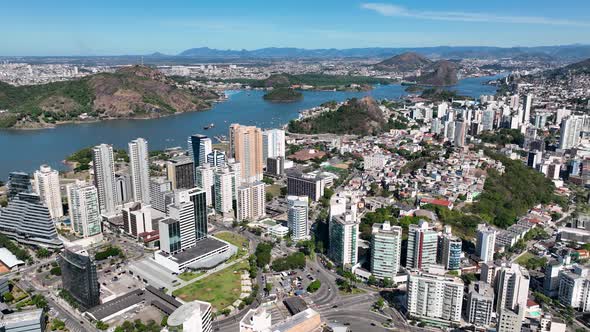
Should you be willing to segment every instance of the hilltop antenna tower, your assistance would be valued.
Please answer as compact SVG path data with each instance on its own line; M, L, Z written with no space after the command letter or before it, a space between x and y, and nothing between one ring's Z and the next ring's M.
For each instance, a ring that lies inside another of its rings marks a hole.
M144 66L144 59L142 54L141 59L141 66Z

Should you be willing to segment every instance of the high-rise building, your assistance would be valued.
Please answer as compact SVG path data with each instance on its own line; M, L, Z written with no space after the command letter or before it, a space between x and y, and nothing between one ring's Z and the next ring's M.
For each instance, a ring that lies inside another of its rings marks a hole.
M497 271L501 268L492 261L487 261L489 262L484 262L480 263L481 271L480 276L480 280L489 284L492 285L495 283Z
M172 183L172 188L175 190L186 189L190 189L195 187L195 168L194 163L190 157L182 156L174 157L167 161L167 177Z
M241 166L241 182L254 182L262 180L263 168L263 155L262 132L259 128L252 126L242 126L238 124L231 124L229 133L230 149L230 156L234 158Z
M78 180L75 184L71 184L66 187L68 200L69 212L70 220L73 231L84 238L94 236L102 232L101 222L102 218L101 218L97 188L95 186Z
M440 254L440 259L439 263L443 266L448 270L459 270L461 265L462 243L461 239L451 234L450 226L447 226L445 232L439 238L439 242L438 247Z
M228 213L234 209L234 205L237 204L237 191L236 184L239 180L236 175L235 172L231 171L229 167L222 167L214 171L214 189L215 197L214 202L215 210L220 214Z
M501 310L498 314L498 321L496 329L497 332L520 332L522 329L522 323L524 319L525 305L519 305L517 308L513 309L506 308Z
M141 234L145 232L151 232L154 230L152 224L152 220L151 205L142 204L141 202L134 202L130 203L123 207L122 211L123 223L123 228L124 232L132 236L137 237Z
M150 202L149 177L149 161L148 144L146 140L142 138L138 138L128 143L131 175L134 201L149 204Z
M213 167L220 167L225 165L227 159L225 153L222 151L215 149L207 155L207 163Z
M0 324L3 332L42 332L47 331L46 324L47 319L45 309L30 309L26 310L18 311L7 314L3 314L0 318Z
M398 226L391 226L388 222L381 224L373 224L372 230L371 247L371 272L375 278L380 279L388 278L393 281L399 270L400 264L402 237L402 228Z
M181 330L184 332L213 332L212 321L212 308L210 303L199 301L193 301L184 304L172 313L169 317L167 323L168 325L176 330Z
M524 124L528 124L530 121L531 109L532 105L533 95L532 94L528 94L525 98L522 116L521 123Z
M266 169L265 173L271 176L280 176L284 174L284 165L285 161L284 157L273 157L271 158L267 158L266 161Z
M590 271L588 267L583 267L575 264L572 268L564 269L559 272L559 276L558 299L562 304L584 312L590 312Z
M13 200L9 201L7 207L3 209L0 215L0 232L16 240L21 243L53 248L59 248L63 246L62 241L58 238L54 223L47 207L41 201L40 197L37 194L20 192Z
M59 174L57 170L53 170L49 165L41 165L39 170L35 171L34 176L35 191L40 197L42 201L47 207L53 220L54 219L60 218L64 215L63 210L61 193L59 181Z
M93 157L94 183L97 188L101 212L103 214L111 214L116 212L117 201L116 200L116 192L114 166L113 147L106 144L101 144L94 147L92 155Z
M495 111L492 109L487 109L483 111L482 116L482 131L490 131L494 129L494 127Z
M285 131L280 129L271 129L263 132L263 159L266 164L267 158L285 157Z
M76 301L85 309L89 309L100 304L100 285L97 276L96 266L91 256L85 251L72 251L66 248L57 258L59 264L61 268L62 276L62 287L69 292Z
M271 312L267 310L264 306L260 306L255 309L250 309L246 314L240 321L240 328L239 332L264 332L271 331L272 321L271 316Z
M493 258L495 250L496 234L496 230L484 224L478 225L478 229L475 254L484 262L488 262L493 261Z
M467 303L465 317L468 323L481 327L489 326L491 322L494 305L494 292L492 287L487 283L479 281L469 284L469 292L467 298Z
M429 224L424 220L420 220L419 225L409 225L407 256L406 259L406 267L413 269L421 269L427 265L432 264L436 264L438 241L438 236L437 232L430 228Z
M253 182L255 183L244 184L237 189L237 219L239 223L245 220L255 221L260 219L266 215L265 209L266 205L265 188L265 184L261 182Z
M164 213L166 213L167 202L166 198L167 194L172 194L172 182L164 177L151 177L150 180L150 197L151 205L154 209Z
M466 122L464 121L455 121L454 140L454 145L458 147L462 147L465 146L466 128Z
M528 294L530 278L527 270L518 264L513 263L511 264L503 264L497 272L495 289L496 295L496 312L500 313L505 309L516 310L518 306L525 306L528 298Z
M288 206L288 227L291 233L291 238L296 241L305 240L310 238L310 235L308 221L309 205L307 196L287 196Z
M406 297L408 314L412 317L421 318L428 318L457 323L461 321L461 310L463 299L463 292L464 284L459 278L443 276L413 271L408 274L407 293Z
M330 238L329 254L330 258L339 266L354 266L358 261L358 250L359 224L357 220L352 218L352 214L343 214L335 216L330 220L329 227L329 240Z
M212 152L212 143L211 139L204 135L198 134L193 134L188 139L188 151L190 157L194 163L194 167L197 167L207 163L207 158L208 154Z
M130 175L125 173L121 173L119 174L115 174L116 197L115 200L118 206L127 203L132 202L134 198L133 199L132 179Z
M324 191L326 186L326 182L324 177L320 175L312 174L306 174L299 172L289 172L287 175L287 194L290 195L301 196L305 196L309 197L313 201L317 201L324 195Z
M32 188L30 176L26 173L22 172L10 172L9 175L7 184L8 190L8 200L11 200L17 196L21 192L27 193L31 193L33 189Z
M577 146L580 140L580 134L582 130L583 124L583 119L577 116L573 115L564 118L561 123L560 130L560 137L559 148L564 149L570 149Z
M520 104L519 95L517 94L510 96L510 107L512 110L516 110L519 108Z
M197 241L207 237L207 210L205 192L199 188L180 190L175 192L175 196L174 203L168 206L168 216L173 219L179 222L181 249L183 250L194 247Z
M215 169L208 164L203 164L195 169L196 186L203 189L206 194L206 198L207 206L213 206L214 198L214 173Z
M175 254L181 251L182 247L181 241L180 225L180 221L176 219L171 218L159 219L158 225L160 245L160 250L167 254Z

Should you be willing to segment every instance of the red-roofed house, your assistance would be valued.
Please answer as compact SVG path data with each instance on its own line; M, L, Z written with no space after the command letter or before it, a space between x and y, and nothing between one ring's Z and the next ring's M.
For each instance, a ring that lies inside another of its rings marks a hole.
M425 197L420 199L420 206L422 206L428 204L445 207L451 210L452 210L453 206L453 202L447 200L439 199Z

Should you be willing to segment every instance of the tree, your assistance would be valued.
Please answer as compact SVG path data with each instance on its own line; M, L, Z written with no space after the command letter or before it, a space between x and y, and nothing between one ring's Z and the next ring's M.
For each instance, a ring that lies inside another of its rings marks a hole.
M391 279L389 277L385 277L382 282L383 287L385 288L389 288L393 287L393 283Z
M377 284L377 279L371 274L369 277L367 282L368 284L369 285L373 286Z
M166 327L167 325L168 317L166 314L164 317L163 315L160 325L162 327Z
M269 264L270 264L271 258L271 251L273 247L272 243L268 242L262 242L257 245L255 252L257 266L262 268Z
M11 302L14 300L14 297L12 293L8 292L7 292L3 294L4 302L10 303Z
M96 323L96 328L100 330L104 330L103 331L108 329L109 328L109 324L106 323L101 321L102 320L98 320Z
M46 258L51 256L51 252L45 248L39 248L36 252L36 256L39 258Z
M313 293L317 291L321 286L321 282L317 279L313 281L308 285L307 290L309 293Z
M381 297L379 297L376 302L375 304L375 308L379 310L382 310L385 304L384 299Z

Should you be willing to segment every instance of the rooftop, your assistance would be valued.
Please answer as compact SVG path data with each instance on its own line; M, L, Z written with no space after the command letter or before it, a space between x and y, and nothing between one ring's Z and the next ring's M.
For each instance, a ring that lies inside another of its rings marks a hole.
M175 327L180 326L191 317L194 315L196 310L199 310L200 315L205 312L209 309L211 305L209 303L200 301L193 301L184 304L174 311L169 317L167 322L169 326Z
M208 253L219 249L227 245L226 243L216 239L212 237L208 237L204 239L197 242L196 246L188 249L184 251L173 255L169 255L162 252L158 252L157 254L171 259L180 264L187 262L195 258L195 257L199 257Z
M102 320L119 312L129 307L140 303L145 300L144 294L144 290L137 289L125 294L110 301L102 304L91 309L87 311L91 315L97 320Z

